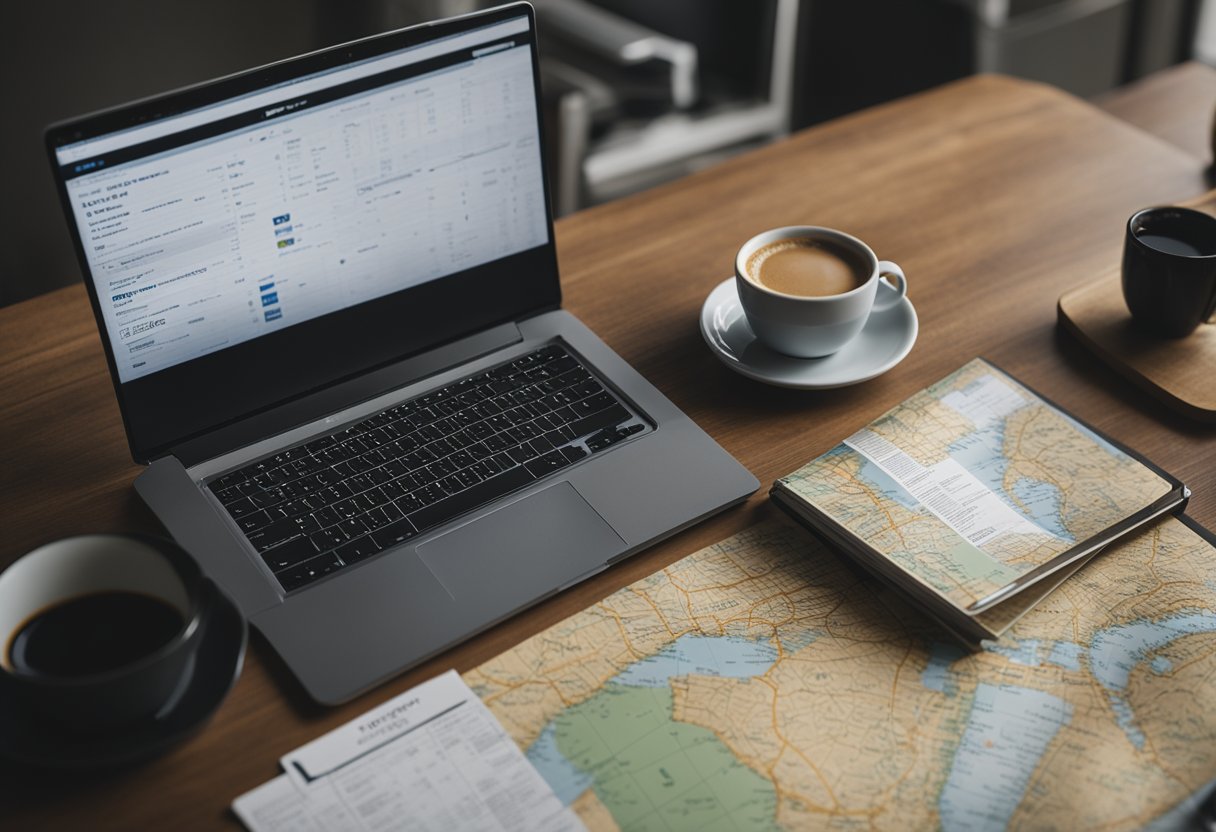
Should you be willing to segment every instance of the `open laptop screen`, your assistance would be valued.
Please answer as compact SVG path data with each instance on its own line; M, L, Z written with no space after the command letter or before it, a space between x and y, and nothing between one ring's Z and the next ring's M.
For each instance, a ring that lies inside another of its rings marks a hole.
M117 384L134 452L149 451L358 372L557 301L550 218L542 163L531 17L517 6L511 14L469 18L369 39L128 108L121 128L96 134L122 112L50 130L48 138Z

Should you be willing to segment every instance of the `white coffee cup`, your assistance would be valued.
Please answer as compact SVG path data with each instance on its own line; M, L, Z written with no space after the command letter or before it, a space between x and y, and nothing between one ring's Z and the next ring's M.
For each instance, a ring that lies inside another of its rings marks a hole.
M735 272L738 296L750 327L759 340L775 351L798 358L824 357L838 351L861 332L872 312L888 309L902 301L907 292L907 281L902 269L893 262L878 260L874 252L861 240L838 230L812 226L790 226L773 229L754 236L741 247L736 257ZM856 254L859 261L868 265L868 276L854 289L838 294L822 296L799 296L776 291L750 278L747 272L748 259L759 249L782 240L816 240L847 249ZM879 283L884 284L884 290L879 298Z

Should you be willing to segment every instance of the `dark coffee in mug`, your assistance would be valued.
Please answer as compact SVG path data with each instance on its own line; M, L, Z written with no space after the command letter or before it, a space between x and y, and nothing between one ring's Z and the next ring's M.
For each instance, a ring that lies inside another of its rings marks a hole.
M179 611L164 600L145 594L126 591L105 591L80 596L57 603L31 617L14 634L8 647L8 662L15 671L42 676L70 678L94 675L121 668L155 652L170 642L186 623Z
M1144 209L1132 216L1126 228L1122 274L1123 293L1128 307L1138 326L1154 334L1166 337L1182 337L1190 334L1201 324L1209 321L1216 310L1216 217L1190 209L1174 207Z
M14 697L10 701L29 717L71 731L106 732L155 717L191 677L217 596L195 561L173 541L134 535L80 535L53 541L28 552L0 572L0 685Z

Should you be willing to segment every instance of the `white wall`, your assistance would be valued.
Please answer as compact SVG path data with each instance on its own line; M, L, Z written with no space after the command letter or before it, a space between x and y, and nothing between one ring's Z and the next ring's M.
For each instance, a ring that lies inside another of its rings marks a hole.
M1197 26L1195 45L1195 57L1207 63L1216 67L1216 0L1203 0Z

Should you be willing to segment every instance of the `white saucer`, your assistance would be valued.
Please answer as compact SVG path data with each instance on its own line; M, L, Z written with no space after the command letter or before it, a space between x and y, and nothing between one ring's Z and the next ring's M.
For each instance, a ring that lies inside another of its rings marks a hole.
M847 386L870 380L895 366L909 353L917 338L918 320L914 307L907 298L888 309L872 313L861 333L835 354L823 358L801 359L777 353L760 342L751 330L739 302L734 276L717 286L708 296L701 311L700 328L705 341L722 363L744 376L773 385L802 389L825 389ZM879 292L894 291L884 281L879 288Z

